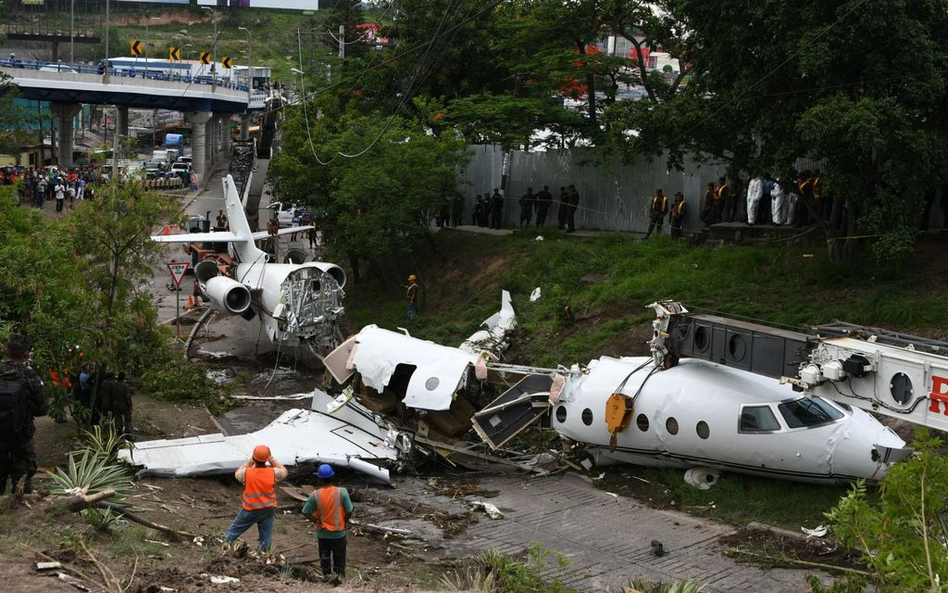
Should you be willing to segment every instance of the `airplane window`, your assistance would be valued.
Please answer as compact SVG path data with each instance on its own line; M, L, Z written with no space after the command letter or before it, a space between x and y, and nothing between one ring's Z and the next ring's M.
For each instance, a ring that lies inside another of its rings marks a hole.
M669 417L666 421L665 426L668 433L672 435L677 435L679 430L679 426L677 420L673 417Z
M746 406L741 410L740 425L740 432L762 432L779 430L780 426L774 414L769 406Z
M696 431L699 437L703 439L709 438L709 428L708 424L704 421L699 421L696 427Z
M637 426L641 431L646 432L649 427L649 420L645 414L639 414L636 419Z
M567 412L566 407L561 405L557 409L555 413L556 419L559 423L565 423L567 416Z
M843 417L843 413L833 407L823 400L817 397L804 398L778 405L780 411L790 428L811 427L830 423Z
M590 426L593 422L593 413L589 408L585 408L582 413L582 420L585 425Z

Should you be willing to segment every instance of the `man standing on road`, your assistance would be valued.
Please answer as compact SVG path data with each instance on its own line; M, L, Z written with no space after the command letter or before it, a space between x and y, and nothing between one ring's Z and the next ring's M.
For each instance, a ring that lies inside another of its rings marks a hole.
M650 221L647 233L644 239L648 239L657 225L659 234L661 234L664 221L668 208L667 196L664 195L662 188L658 188L653 197L650 204Z
M313 521L317 534L318 550L323 574L338 584L345 576L346 554L347 541L345 528L354 510L347 489L333 485L334 472L331 466L324 464L318 468L317 474L320 480L320 486L308 498L301 511L304 516Z
M19 481L23 478L23 493L32 493L32 477L38 469L33 440L35 429L33 418L46 415L49 410L42 381L34 370L27 365L31 348L26 338L19 334L10 334L6 346L6 361L0 364L0 494L5 494L7 479L11 484L10 492L15 492Z
M235 478L244 485L241 510L226 532L225 539L227 543L231 543L256 523L258 528L260 549L266 551L271 548L273 528L278 505L275 489L275 485L287 476L287 469L273 457L267 445L257 445L253 451L252 457L235 472Z
M63 182L61 178L57 177L54 187L54 194L56 202L56 212L62 212L64 204L65 198L65 188Z

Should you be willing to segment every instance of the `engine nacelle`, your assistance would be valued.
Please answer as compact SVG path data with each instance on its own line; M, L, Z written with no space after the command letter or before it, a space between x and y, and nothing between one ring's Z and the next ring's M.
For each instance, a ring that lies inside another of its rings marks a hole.
M243 314L251 305L251 294L249 288L238 282L225 276L215 276L201 283L200 287L205 299L209 300L217 309L233 314Z

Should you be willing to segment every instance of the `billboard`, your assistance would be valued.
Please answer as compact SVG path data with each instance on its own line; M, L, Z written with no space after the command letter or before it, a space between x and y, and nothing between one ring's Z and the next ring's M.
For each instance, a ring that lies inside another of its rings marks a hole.
M190 2L190 0L112 0L121 3L137 3L160 4L169 4L188 5Z
M197 0L198 6L221 7L243 7L269 9L300 10L301 11L314 11L318 9L319 0Z

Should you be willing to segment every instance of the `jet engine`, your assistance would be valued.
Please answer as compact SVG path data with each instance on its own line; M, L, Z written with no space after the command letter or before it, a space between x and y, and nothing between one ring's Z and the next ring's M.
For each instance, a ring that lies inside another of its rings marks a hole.
M249 289L242 284L228 277L221 275L217 264L210 260L204 260L195 269L195 275L198 281L199 288L203 298L211 302L214 307L222 311L234 314L243 314L251 305L251 294Z

